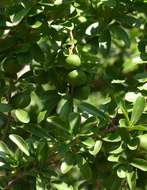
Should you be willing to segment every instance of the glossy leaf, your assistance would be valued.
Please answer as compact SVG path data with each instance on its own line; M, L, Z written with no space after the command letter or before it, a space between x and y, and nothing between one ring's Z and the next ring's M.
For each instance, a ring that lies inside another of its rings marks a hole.
M94 155L94 156L98 154L102 147L102 142L103 141L100 140L96 141L96 142L94 146L93 150L89 151L90 153L90 154Z
M143 111L144 111L145 105L145 98L143 96L139 96L136 100L134 104L132 113L131 118L131 124L133 125L137 123L141 116Z
M68 163L64 162L63 161L60 168L62 173L65 174L71 170L73 166L72 165L68 165Z
M127 170L125 166L124 165L120 165L117 170L117 174L119 178L126 178L127 174Z
M8 147L3 141L0 141L0 151L1 151L8 155L12 156L14 154L12 152Z
M23 123L29 123L30 121L30 117L28 113L29 112L25 112L27 111L21 109L17 109L15 112L15 114L18 120L22 122Z
M127 173L127 180L130 190L134 190L134 189L136 185L136 181L137 177L136 172L132 171L131 171Z
M18 146L18 148L28 156L30 155L27 143L25 142L23 138L15 134L10 134L9 137L11 140L12 141Z
M73 112L69 114L69 121L70 129L71 133L76 134L78 131L80 127L80 120L81 122L80 115L77 113Z
M138 136L139 142L139 147L144 149L147 150L147 134L143 134Z
M147 161L143 159L139 158L137 158L133 159L133 160L130 164L134 167L139 169L143 171L147 171Z

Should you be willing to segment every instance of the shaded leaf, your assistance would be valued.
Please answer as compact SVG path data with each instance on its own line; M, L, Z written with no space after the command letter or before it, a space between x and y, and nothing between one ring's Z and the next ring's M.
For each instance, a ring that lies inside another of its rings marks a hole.
M130 41L129 37L127 33L121 26L114 24L112 26L111 24L110 30L112 33L112 35L113 33L115 37L123 41L125 46L128 48L130 47Z
M97 117L104 118L105 117L105 113L103 111L99 110L94 106L88 103L84 102L83 102L79 105L79 109L86 113L88 113L92 115Z
M28 9L24 9L22 6L22 9L10 16L10 18L13 24L15 25L19 24L28 13L30 10L31 9L26 8Z
M12 110L12 106L9 104L0 103L0 112L10 112Z

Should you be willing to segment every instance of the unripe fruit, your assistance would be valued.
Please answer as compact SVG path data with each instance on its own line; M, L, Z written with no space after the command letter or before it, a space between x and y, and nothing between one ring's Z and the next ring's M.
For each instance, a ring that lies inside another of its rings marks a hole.
M144 135L140 135L138 136L139 140L139 147L143 149L147 150L147 134L142 134Z
M87 99L91 91L90 87L87 85L85 86L76 88L75 91L75 98L83 100L81 99Z
M69 72L67 76L67 79L70 84L74 86L80 86L86 83L87 79L87 77L85 73L82 71L74 70L70 72Z
M65 61L66 61L66 66L65 64L66 68L71 69L73 69L79 67L81 65L81 61L79 56L75 54L72 54L68 56Z

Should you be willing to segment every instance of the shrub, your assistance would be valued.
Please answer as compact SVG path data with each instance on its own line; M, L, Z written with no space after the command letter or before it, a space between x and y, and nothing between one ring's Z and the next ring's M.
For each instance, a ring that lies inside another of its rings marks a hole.
M1 137L0 146L0 189L7 190L77 190L144 190L147 186L146 174L147 170L147 111L146 107L147 89L147 69L146 65L147 59L147 26L146 22L147 6L147 0L74 0L0 0L0 133Z

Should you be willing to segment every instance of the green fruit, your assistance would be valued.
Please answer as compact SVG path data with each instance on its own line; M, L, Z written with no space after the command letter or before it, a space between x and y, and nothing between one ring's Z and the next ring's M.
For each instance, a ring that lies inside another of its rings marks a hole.
M74 70L70 72L69 72L67 76L67 79L70 84L74 86L80 86L86 83L87 79L87 77L85 73L82 71Z
M80 99L87 99L91 91L90 87L88 86L84 86L82 87L76 88L75 91L75 98Z
M68 56L65 61L66 61L66 66L65 64L66 68L73 69L79 67L81 65L81 61L79 56L75 54L72 54Z
M17 94L11 98L11 103L14 107L15 108L21 108L21 109L26 107L30 104L31 100L30 95L25 93L20 93L18 94Z
M147 134L142 134L144 135L140 135L138 136L139 140L139 147L144 149L147 150Z

